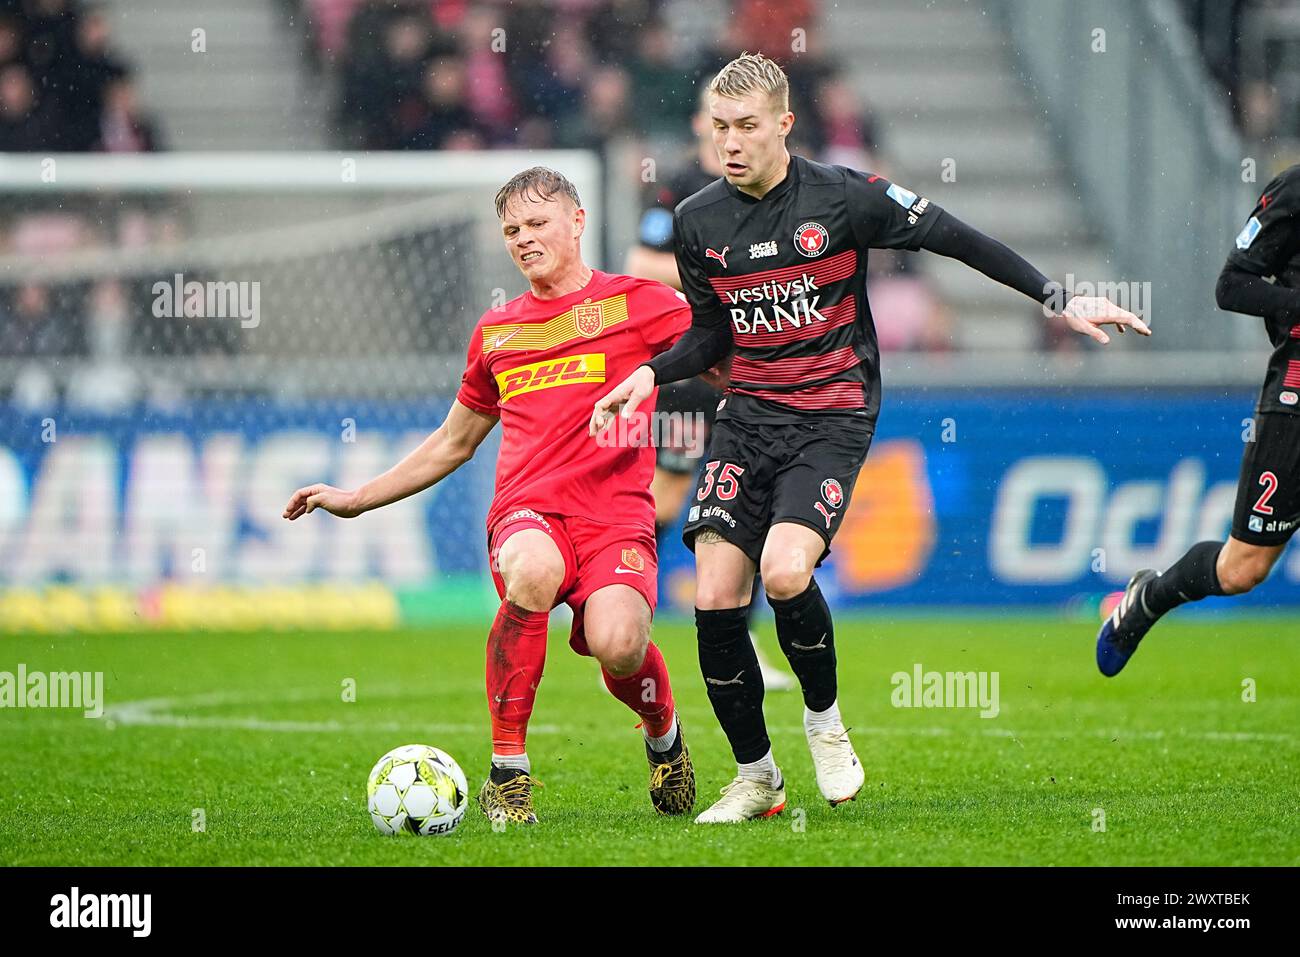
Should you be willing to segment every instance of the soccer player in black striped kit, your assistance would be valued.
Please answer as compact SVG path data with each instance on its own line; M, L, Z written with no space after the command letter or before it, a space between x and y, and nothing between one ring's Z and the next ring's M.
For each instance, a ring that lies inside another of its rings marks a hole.
M1099 632L1095 651L1099 670L1109 678L1123 669L1148 631L1161 617L1180 605L1214 595L1244 594L1265 580L1300 524L1300 222L1300 166L1291 166L1265 187L1222 270L1216 286L1216 303L1225 310L1262 317L1274 349L1255 411L1255 431L1243 454L1230 535L1226 542L1206 541L1195 544L1163 574L1146 568L1135 573Z
M627 416L661 384L685 379L715 366L735 349L708 459L690 508L683 538L696 554L698 652L708 696L737 760L738 775L696 823L729 823L770 816L785 808L784 780L771 751L762 709L764 690L746 627L746 609L757 569L775 616L778 640L804 692L804 725L820 792L833 806L856 797L865 777L838 710L835 645L830 610L813 577L841 523L873 435L880 400L879 353L865 290L868 248L925 249L957 259L1061 313L1071 327L1104 343L1106 322L1150 334L1140 319L1100 298L1077 297L1065 304L1063 290L1016 254L931 203L880 177L790 156L784 142L792 126L787 79L775 61L746 53L723 68L710 84L709 104L723 176L678 205L674 218L675 253L685 294L693 309L693 325L671 349L639 368L594 406L591 433L606 427L616 410Z

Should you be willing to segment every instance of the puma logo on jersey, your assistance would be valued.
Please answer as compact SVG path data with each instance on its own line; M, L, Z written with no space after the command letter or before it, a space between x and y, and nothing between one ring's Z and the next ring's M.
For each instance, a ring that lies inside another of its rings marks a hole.
M715 259L720 262L724 271L727 267L725 257L730 248L729 244L719 253L710 248L706 248L705 253L706 259L710 258Z

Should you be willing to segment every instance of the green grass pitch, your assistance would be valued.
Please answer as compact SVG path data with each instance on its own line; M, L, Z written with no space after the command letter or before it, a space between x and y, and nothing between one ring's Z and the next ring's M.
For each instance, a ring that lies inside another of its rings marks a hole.
M436 744L458 758L476 791L490 752L483 692L483 627L359 634L0 636L0 671L105 671L106 718L92 721L73 711L0 709L0 865L355 865L1022 865L1300 865L1300 653L1300 619L1176 617L1162 624L1119 678L1101 679L1092 661L1093 625L1051 616L964 616L880 616L837 623L842 708L868 775L859 800L832 810L818 795L802 733L798 692L767 695L776 756L787 778L788 812L776 818L727 829L656 817L646 797L647 770L633 716L599 687L594 662L576 657L555 630L528 747L539 779L539 827L495 833L472 802L460 830L447 838L382 837L365 812L365 775L382 752L405 742ZM706 701L688 626L662 623L655 633L668 659L697 770L701 811L734 769ZM999 672L1000 714L985 720L975 710L895 708L890 677L918 663L927 670ZM1257 701L1243 701L1244 680L1253 679ZM345 680L355 680L356 701L343 701ZM194 831L194 809L202 809L206 828Z

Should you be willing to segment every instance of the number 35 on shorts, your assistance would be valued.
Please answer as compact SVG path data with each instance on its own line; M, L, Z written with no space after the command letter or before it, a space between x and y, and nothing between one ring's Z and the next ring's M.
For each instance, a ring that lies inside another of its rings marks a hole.
M697 501L704 501L715 491L719 500L726 501L734 499L739 492L739 481L745 470L733 463L723 463L718 459L706 463L703 480L697 492Z

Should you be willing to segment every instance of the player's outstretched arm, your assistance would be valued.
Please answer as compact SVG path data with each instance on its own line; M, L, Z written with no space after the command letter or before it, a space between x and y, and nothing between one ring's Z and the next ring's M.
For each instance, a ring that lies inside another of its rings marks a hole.
M604 396L596 402L589 425L589 435L594 436L608 425L620 410L625 418L629 418L635 411L638 405L649 397L656 387L654 370L649 365L642 365Z
M1112 324L1122 333L1129 327L1143 335L1151 335L1150 330L1140 318L1103 297L1076 296L1064 303L1064 288L1050 280L1025 259L1002 243L976 230L945 211L923 239L921 248L962 262L976 269L995 281L1021 292L1040 303L1059 310L1059 314L1071 329L1105 344L1110 340L1101 327Z
M657 386L699 375L715 387L723 383L714 370L730 354L733 342L728 321L720 312L702 317L696 312L691 325L672 347L641 366L595 403L588 434L594 436L609 424L618 412L628 419L640 404L648 398Z
M349 518L400 500L434 485L470 459L497 422L499 418L472 410L457 400L453 404L445 421L418 447L391 469L354 490L346 491L322 484L316 484L297 489L284 509L283 517L291 521L320 507L338 517Z
M1300 290L1284 287L1268 281L1262 276L1248 271L1228 261L1222 270L1216 284L1216 303L1222 309L1232 312L1263 317L1284 317L1293 322L1300 317Z

